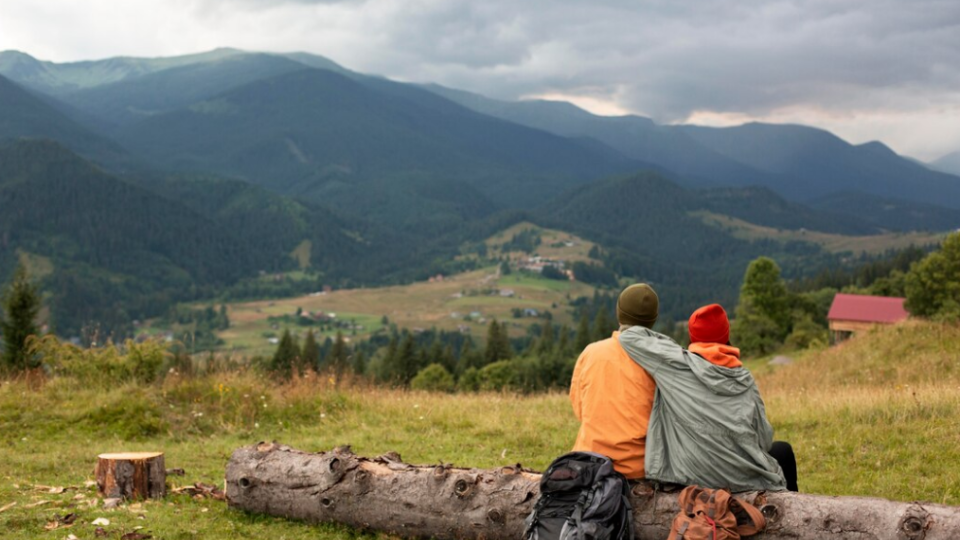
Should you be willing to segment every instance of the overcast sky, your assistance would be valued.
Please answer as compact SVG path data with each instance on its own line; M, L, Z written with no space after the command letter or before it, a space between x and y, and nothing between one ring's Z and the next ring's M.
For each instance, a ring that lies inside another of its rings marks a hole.
M881 139L899 152L926 160L960 149L960 1L954 0L171 0L1 0L0 5L0 49L17 49L42 59L60 62L116 56L164 56L203 51L223 46L262 51L304 51L323 55L351 69L406 81L433 82L507 99L538 97L570 100L598 114L638 113L664 123L736 124L752 120L799 123L823 127L854 143Z

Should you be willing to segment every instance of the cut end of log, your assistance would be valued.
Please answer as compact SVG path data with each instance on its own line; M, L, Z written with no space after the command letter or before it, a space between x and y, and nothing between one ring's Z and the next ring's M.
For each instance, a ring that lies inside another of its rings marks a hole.
M95 473L99 495L108 499L118 498L127 499L163 498L166 493L166 472L163 453L157 452L124 452L99 454Z
M106 453L98 455L98 459L107 460L123 460L127 461L134 460L147 460L163 456L163 453L157 452L128 452L124 453Z

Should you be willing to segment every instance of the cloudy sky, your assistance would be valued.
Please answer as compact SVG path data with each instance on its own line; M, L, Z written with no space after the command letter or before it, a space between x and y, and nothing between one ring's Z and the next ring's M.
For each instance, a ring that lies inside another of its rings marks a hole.
M263 51L305 51L326 56L350 69L408 81L433 82L507 99L538 97L570 100L598 114L642 114L664 123L736 124L754 120L822 126L855 143L880 139L901 153L928 160L960 149L960 0L208 0L3 0L0 4L0 49L18 49L41 59L61 62L117 56L168 56L226 46Z

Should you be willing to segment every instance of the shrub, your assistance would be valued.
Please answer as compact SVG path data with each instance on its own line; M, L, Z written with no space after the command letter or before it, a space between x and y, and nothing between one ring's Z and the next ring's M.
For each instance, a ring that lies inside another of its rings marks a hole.
M170 354L165 345L155 341L145 341L140 344L128 339L121 348L112 344L97 348L84 348L68 343L62 342L52 335L46 335L41 338L31 337L26 344L30 353L38 356L51 372L58 375L70 376L86 384L102 385L133 381L143 383L153 383L160 377L160 368Z
M458 390L474 392L479 391L481 382L479 371L476 367L468 367L461 375L458 382Z
M485 390L501 391L512 386L516 375L516 370L511 361L507 360L502 360L487 365L479 371L480 389Z
M443 392L449 392L453 390L455 386L454 380L452 376L442 365L434 363L421 370L411 381L411 388L415 390L419 390Z

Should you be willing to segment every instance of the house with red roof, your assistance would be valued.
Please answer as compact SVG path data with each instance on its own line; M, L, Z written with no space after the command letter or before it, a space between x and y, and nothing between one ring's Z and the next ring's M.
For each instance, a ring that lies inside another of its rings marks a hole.
M868 330L878 325L894 324L907 319L909 314L904 307L905 298L858 295L838 293L835 296L827 317L829 325L831 342L835 344L845 340L855 333Z

